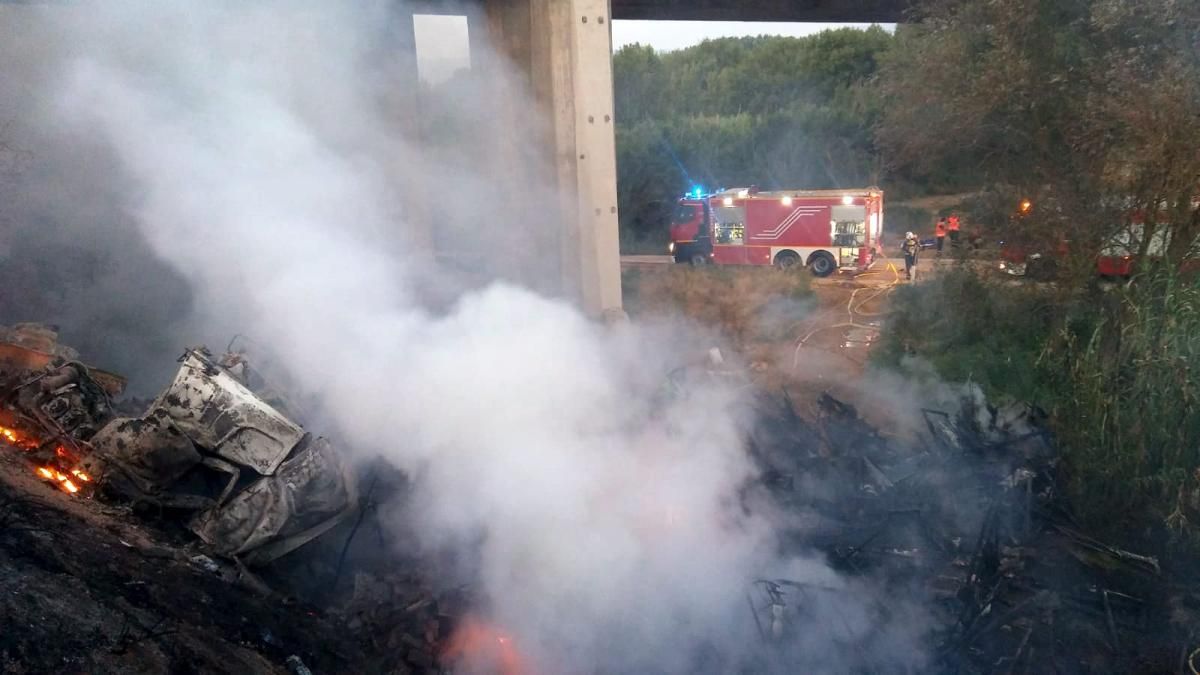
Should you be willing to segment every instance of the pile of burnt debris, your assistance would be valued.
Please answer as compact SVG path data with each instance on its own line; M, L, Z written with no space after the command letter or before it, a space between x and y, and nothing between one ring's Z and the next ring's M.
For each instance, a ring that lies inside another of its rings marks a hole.
M923 410L924 440L916 444L888 439L861 418L855 408L825 393L801 416L786 395L760 404L763 415L752 436L752 449L766 470L762 490L795 518L783 546L818 549L842 574L868 579L897 602L878 601L877 617L896 615L901 599L915 600L933 619L925 637L930 660L921 670L960 673L1188 672L1197 642L1200 594L1181 571L1173 574L1158 559L1097 540L1081 530L1059 488L1060 463L1039 411L1026 406L991 407L976 390L968 393L957 411ZM785 639L790 625L803 626L821 588L787 579L759 580L752 600L765 644ZM857 663L864 672L891 672L887 657L860 643L863 656Z
M472 589L434 574L441 563L403 545L410 538L382 524L381 509L401 510L409 488L405 476L382 463L351 470L334 444L307 432L297 421L303 414L236 349L217 357L200 347L184 351L176 377L153 402L114 402L125 383L117 376L86 366L43 325L0 328L0 436L13 450L0 456L0 672L321 672L442 673L480 649L505 672L523 672L502 633L474 618ZM997 409L973 394L952 412L925 410L920 441L897 441L870 425L851 405L824 393L803 410L785 395L758 397L748 443L763 472L743 498L780 515L780 547L786 552L817 552L847 579L862 579L878 589L870 612L880 624L904 620L900 602L919 604L923 617L921 661L894 658L871 631L841 630L827 615L845 589L792 578L764 578L753 581L746 616L761 636L763 659L738 672L798 672L794 648L814 624L830 625L827 649L840 650L839 669L854 672L922 671L968 673L1061 672L1178 672L1191 666L1200 596L1157 558L1097 540L1081 530L1058 486L1059 462L1037 411L1023 405ZM710 355L707 372L725 375L719 355ZM672 378L673 392L686 394L686 378Z

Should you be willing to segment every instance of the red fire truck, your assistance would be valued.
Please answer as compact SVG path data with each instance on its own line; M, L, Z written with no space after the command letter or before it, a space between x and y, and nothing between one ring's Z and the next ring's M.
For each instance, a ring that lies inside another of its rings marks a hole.
M709 195L693 194L680 200L670 228L670 251L678 263L773 265L783 268L806 264L815 276L827 276L838 270L864 270L872 264L880 250L883 192L877 188L834 190L796 190L760 191L752 187L719 191Z

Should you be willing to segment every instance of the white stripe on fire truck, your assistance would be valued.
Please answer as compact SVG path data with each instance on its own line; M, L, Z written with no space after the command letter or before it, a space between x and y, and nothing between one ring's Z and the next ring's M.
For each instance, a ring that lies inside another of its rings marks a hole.
M812 215L823 210L823 207L798 207L784 220L772 229L755 235L750 238L755 239L775 239L782 235L795 221L804 216Z

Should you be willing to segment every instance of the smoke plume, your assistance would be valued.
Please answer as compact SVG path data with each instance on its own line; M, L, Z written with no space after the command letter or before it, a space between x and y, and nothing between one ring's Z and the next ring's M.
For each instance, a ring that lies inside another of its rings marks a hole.
M911 663L908 629L880 630L867 590L842 579L816 559L780 559L769 518L747 509L738 494L755 470L742 445L743 406L734 390L708 383L675 393L662 385L681 348L702 346L699 338L667 325L601 328L564 301L530 290L538 280L477 282L449 274L420 250L414 203L433 204L438 249L502 258L525 227L532 232L519 248L553 260L553 223L530 223L508 211L489 158L499 143L536 148L540 126L515 78L459 85L435 105L396 105L421 94L409 55L396 47L406 15L392 3L118 1L0 10L10 32L0 45L6 63L20 64L4 81L9 92L20 91L15 141L29 146L34 168L9 184L22 208L7 215L43 240L23 243L31 270L57 274L54 250L91 251L101 268L73 279L56 312L73 319L74 341L94 326L107 342L84 347L121 356L115 366L153 360L174 366L165 353L202 340L218 346L237 331L271 347L349 452L386 458L413 476L423 545L473 547L489 612L545 672L728 672L762 650L745 594L756 576L786 576L841 589L813 601L802 647L774 667L783 672L837 672L856 662L835 648L875 635L897 664ZM555 203L549 176L530 155L528 197ZM529 128L496 130L480 111L514 105ZM23 305L33 313L52 301L32 293ZM439 118L411 119L421 109Z

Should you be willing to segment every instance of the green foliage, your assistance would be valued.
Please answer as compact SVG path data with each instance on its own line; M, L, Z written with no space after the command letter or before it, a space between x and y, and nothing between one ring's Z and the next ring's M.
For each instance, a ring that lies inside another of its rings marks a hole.
M1010 214L1021 198L1030 197L1036 206L1024 223L1031 229L1073 241L1071 269L1084 271L1101 245L1130 222L1130 213L1139 210L1152 216L1150 226L1171 232L1170 259L1180 261L1200 232L1200 210L1194 200L1200 168L1200 118L1194 112L1200 108L1200 3L1174 0L926 0L922 21L898 29L894 48L886 52L879 81L886 107L876 136L893 169L935 187L975 189L981 183L1007 198Z
M1073 500L1085 515L1099 522L1113 522L1130 527L1139 527L1139 517L1145 515L1195 544L1200 518L1200 384L1191 375L1200 371L1200 280L1184 280L1166 268L1159 268L1134 283L1114 291L1106 301L1100 323L1093 328L1065 325L1048 348L1044 359L1047 374L1054 374L1064 384L1049 410L1057 421L1056 432L1072 476Z
M992 285L955 275L898 293L892 335L879 358L896 364L906 352L926 357L951 379L976 379L992 392L1037 402L1049 411L1065 456L1077 507L1094 523L1143 528L1146 523L1167 523L1174 532L1192 535L1200 510L1200 411L1197 390L1189 376L1200 364L1200 285L1171 273L1182 265L1200 234L1200 202L1196 201L1200 162L1200 42L1200 3L1175 0L925 0L921 21L900 28L893 48L884 54L879 81L886 107L876 136L893 169L928 184L983 188L967 208L985 228L1003 231L1006 239L1048 250L1071 241L1058 288ZM1095 255L1110 238L1128 227L1136 213L1146 218L1139 249L1144 255L1156 232L1169 242L1162 265L1129 285L1103 292L1095 283ZM1032 198L1033 211L1019 220L1011 215L1020 198Z
M697 183L708 188L755 184L765 189L785 187L824 188L878 184L881 177L871 129L882 110L870 82L893 37L878 27L867 30L839 29L803 38L766 37L710 40L689 49L661 54L638 44L620 49L613 58L616 89L618 185L623 245L659 249L666 240L666 227L674 200Z
M894 294L893 309L874 359L882 365L903 370L913 365L908 356L930 362L941 376L952 381L978 383L993 401L1016 400L1031 402L1047 410L1062 455L1072 501L1079 515L1096 527L1117 536L1150 529L1166 530L1193 548L1200 543L1200 386L1191 374L1200 371L1200 278L1182 278L1165 265L1129 284L1106 289L1095 287L1068 292L1047 285L991 283L961 269L922 284L903 287Z
M892 296L892 311L873 359L881 365L905 370L907 357L918 357L930 363L942 377L952 381L978 383L989 396L1039 403L1044 401L1046 393L1036 364L1045 345L1058 326L1057 300L1050 289L1034 285L1008 286L987 281L963 267L946 273L924 283L902 286Z

